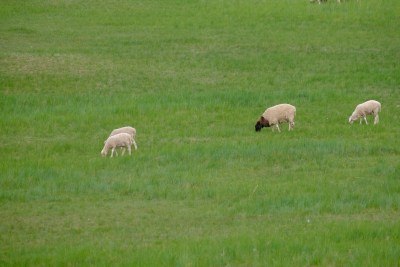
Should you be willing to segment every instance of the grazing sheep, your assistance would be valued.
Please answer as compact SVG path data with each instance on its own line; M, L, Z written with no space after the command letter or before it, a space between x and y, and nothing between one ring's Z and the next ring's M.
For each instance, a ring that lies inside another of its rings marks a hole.
M275 126L278 130L280 132L279 124L285 122L289 122L289 131L294 128L294 120L296 113L296 107L292 105L288 104L281 104L274 106L267 109L265 111L257 122L255 126L255 130L260 132L263 127L268 127ZM274 130L274 128L271 129Z
M125 126L127 127L117 128L119 129L114 129L109 136L110 137L117 134L122 133L126 133L131 135L133 140L133 144L135 148L136 151L137 149L137 145L135 141L136 135L136 129L130 126Z
M374 125L378 123L379 121L379 116L378 114L381 110L381 103L375 100L370 100L356 106L355 110L349 118L349 123L351 124L358 119L360 119L360 124L362 124L362 119L364 119L366 124L368 124L366 117L367 115L371 115L371 113L374 117Z
M106 156L109 150L112 149L110 158L111 157L113 157L114 152L117 147L121 147L124 148L123 153L122 151L122 156L124 155L125 149L127 146L129 153L130 156L131 154L131 146L133 143L133 139L131 135L126 133L120 133L109 137L105 142L105 144L101 152L102 157ZM118 157L118 152L117 155Z

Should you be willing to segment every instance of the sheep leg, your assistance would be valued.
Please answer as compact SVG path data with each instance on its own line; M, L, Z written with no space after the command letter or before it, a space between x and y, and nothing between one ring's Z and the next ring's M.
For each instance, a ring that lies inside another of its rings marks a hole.
M125 147L121 147L122 153L122 157L124 155L125 151Z
M131 154L131 145L128 145L128 150L130 156Z
M368 126L368 123L365 115L364 117L365 122Z
M379 116L380 115L376 114L374 120L374 125L376 125L379 121Z
M136 140L133 140L133 144L136 151L137 149L137 145L135 141Z
M289 131L292 130L293 130L294 126L294 122L289 122Z
M111 155L110 158L112 158L115 150L115 147L113 147L111 151Z
M279 126L279 124L276 124L276 128L278 129L278 132L281 132Z

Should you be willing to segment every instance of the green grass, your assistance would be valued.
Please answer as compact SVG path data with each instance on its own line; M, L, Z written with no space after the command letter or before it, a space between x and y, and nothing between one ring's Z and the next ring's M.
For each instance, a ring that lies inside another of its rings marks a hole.
M399 4L397 0L349 0L339 5L332 1L322 5L310 4L306 0L260 1L256 0L180 1L92 1L20 1L0 0L0 203L0 266L336 266L398 266L400 262L400 95ZM103 158L99 155L104 141L112 129L126 125L136 126L138 148L131 157ZM253 126L266 107L285 102L297 106L295 131L289 133L287 124L281 126L281 134L266 128L257 134ZM357 104L369 99L377 99L383 104L379 125L348 124L347 120Z

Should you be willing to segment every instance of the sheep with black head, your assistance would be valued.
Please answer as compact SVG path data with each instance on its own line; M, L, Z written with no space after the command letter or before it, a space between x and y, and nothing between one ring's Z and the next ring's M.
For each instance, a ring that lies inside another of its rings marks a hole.
M255 130L260 132L263 127L273 127L272 129L273 131L275 127L280 132L279 124L286 122L290 123L289 124L289 131L294 128L294 120L296 113L296 107L292 105L288 104L278 104L278 105L267 108L255 125Z

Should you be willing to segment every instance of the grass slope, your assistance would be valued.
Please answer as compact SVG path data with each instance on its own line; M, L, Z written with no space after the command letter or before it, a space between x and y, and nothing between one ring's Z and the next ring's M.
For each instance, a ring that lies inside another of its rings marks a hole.
M322 5L313 5L304 0L264 1L177 1L93 1L18 1L0 0L0 149L0 265L191 266L302 266L306 265L339 266L396 266L400 264L400 150L399 127L400 95L399 4L397 0L378 1L374 0L346 1L339 5L333 1ZM131 124L138 129L137 141L139 148L131 157L101 158L100 153L104 141L111 129ZM254 124L266 107L284 102L297 106L296 129L289 133L285 124L280 134L267 129L255 134ZM377 99L383 104L379 125L347 125L347 119L357 104L369 99Z

